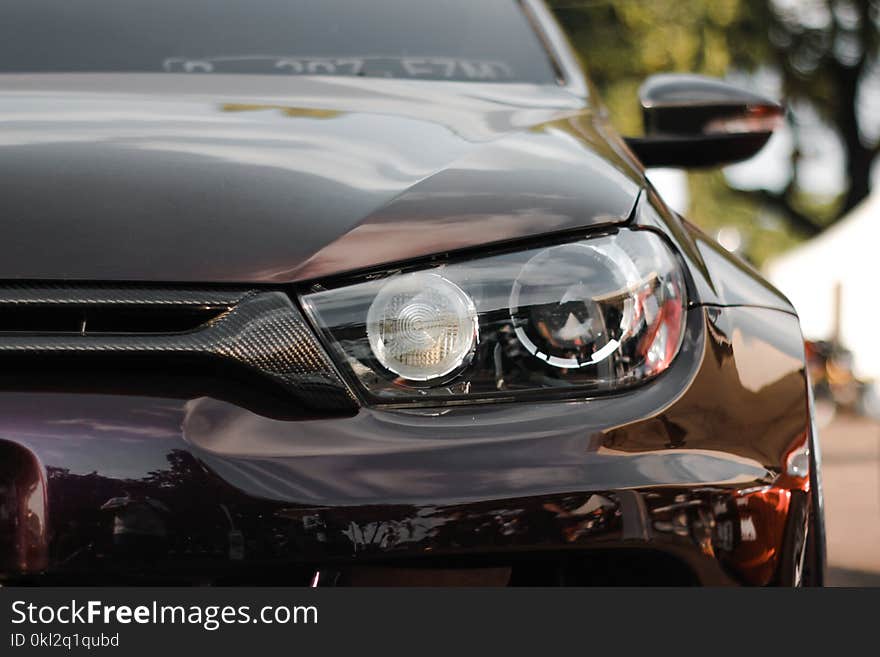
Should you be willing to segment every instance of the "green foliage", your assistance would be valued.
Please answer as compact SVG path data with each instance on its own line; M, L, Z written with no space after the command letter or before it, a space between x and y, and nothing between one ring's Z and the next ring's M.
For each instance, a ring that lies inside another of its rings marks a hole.
M735 42L735 36L754 27L753 18L744 0L635 0L620 2L585 0L551 0L550 5L565 29L612 113L619 128L630 135L640 130L640 114L635 100L637 88L649 74L672 71L693 72L722 76L730 69L735 59L737 66L751 68L760 61L752 57L753 50Z
M761 205L748 196L732 192L725 181L722 173L718 171L689 173L689 186L691 205L688 217L709 234L716 234L720 229L732 227L737 229L744 238L742 252L749 260L759 265L770 257L795 246L803 239L791 230L779 217L762 209Z

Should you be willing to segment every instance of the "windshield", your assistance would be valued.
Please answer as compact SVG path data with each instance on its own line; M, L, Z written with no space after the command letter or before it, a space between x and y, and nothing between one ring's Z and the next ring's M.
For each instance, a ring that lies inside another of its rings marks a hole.
M0 72L164 72L184 74L228 73L294 75L338 75L442 80L553 83L557 80L549 57L518 0L0 0Z

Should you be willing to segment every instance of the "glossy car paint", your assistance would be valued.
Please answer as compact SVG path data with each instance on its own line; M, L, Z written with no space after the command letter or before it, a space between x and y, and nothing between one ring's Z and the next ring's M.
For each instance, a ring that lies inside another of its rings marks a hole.
M294 297L320 279L405 261L539 242L545 233L583 234L627 223L666 234L689 269L692 289L685 345L669 371L647 384L621 394L574 400L408 409L361 408L350 417L317 417L236 402L239 390L181 393L157 379L111 394L77 370L48 387L7 376L0 392L0 571L7 582L102 582L435 583L461 571L467 583L613 583L627 554L636 580L755 585L797 583L810 506L810 479L791 465L809 448L811 433L801 334L790 304L749 269L668 210L646 182L639 165L574 77L558 88L352 79L69 75L0 77L0 182L6 232L0 279L228 283L277 287Z
M0 184L9 248L0 265L1 279L283 283L456 249L627 220L640 188L636 171L609 145L588 104L562 88L370 79L159 75L0 75Z

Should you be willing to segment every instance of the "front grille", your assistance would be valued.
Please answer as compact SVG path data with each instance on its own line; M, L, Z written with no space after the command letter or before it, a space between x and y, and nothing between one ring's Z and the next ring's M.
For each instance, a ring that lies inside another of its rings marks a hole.
M289 296L280 291L238 290L211 290L54 286L19 286L0 288L0 361L5 373L63 365L66 370L99 367L104 371L136 369L151 364L177 380L183 375L218 374L228 380L240 375L245 380L259 379L305 409L323 412L354 412L358 405Z
M249 294L247 290L188 290L143 288L37 286L19 285L12 287L0 287L0 336L12 333L47 335L82 335L111 333L144 335L148 334L179 333L193 330L235 307Z

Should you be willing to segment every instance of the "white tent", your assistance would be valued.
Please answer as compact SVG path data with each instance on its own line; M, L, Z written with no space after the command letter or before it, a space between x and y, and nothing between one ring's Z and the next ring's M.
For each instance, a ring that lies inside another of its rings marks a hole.
M862 379L880 381L880 193L875 192L834 226L801 246L770 262L765 267L768 277L791 301L799 313L805 339L831 339L835 332L835 322L839 321L839 338L842 345L853 352L855 374Z

